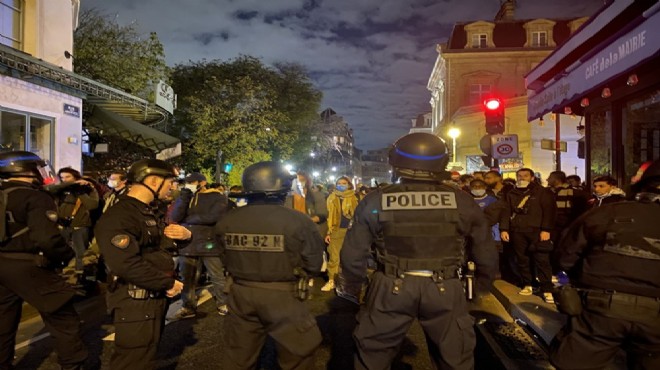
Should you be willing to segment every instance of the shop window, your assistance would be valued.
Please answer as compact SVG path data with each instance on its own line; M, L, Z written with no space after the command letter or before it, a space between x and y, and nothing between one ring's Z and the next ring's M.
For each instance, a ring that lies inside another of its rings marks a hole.
M50 158L51 150L51 143L52 121L51 119L47 119L35 117L30 117L30 137L29 150L43 158Z
M469 104L473 105L474 104L479 104L483 102L487 96L491 95L492 92L490 84L471 84L469 87Z
M21 49L22 35L22 28L21 24L22 14L22 6L23 0L0 0L0 43L17 49Z
M548 46L547 37L547 32L543 31L535 31L537 32L532 32L532 47L544 47Z
M590 132L590 141L589 145L590 155L590 162L591 180L599 176L612 175L612 154L611 150L612 146L612 113L610 109L604 109L591 113L588 125Z
M623 157L624 163L624 179L626 184L630 183L630 179L644 162L660 159L660 91L656 90L651 93L642 96L636 99L630 100L625 106L622 112L622 126L623 130L622 134L624 153Z
M52 132L53 126L53 119L34 115L27 113L17 112L4 110L0 112L0 150L23 150L30 151L38 155L45 160L51 160L52 154L53 136Z

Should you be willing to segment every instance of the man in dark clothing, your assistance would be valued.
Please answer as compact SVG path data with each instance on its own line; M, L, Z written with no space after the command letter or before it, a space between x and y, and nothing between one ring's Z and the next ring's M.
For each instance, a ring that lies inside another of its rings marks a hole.
M367 261L375 244L379 270L373 274L367 292L366 303L357 316L358 324L354 334L358 352L354 362L357 369L387 369L396 355L403 340L414 319L418 319L426 335L431 360L435 368L472 369L474 365L473 353L476 339L462 284L458 277L458 269L464 262L466 241L471 258L476 264L480 282L486 290L497 270L497 253L490 234L490 226L482 211L468 194L442 183L443 178L450 178L445 170L448 160L445 143L434 135L423 133L413 133L400 138L390 151L389 161L401 183L383 187L371 192L360 202L341 251L341 271L337 293L341 299L357 308L358 298L367 276Z
M544 300L548 302L553 302L552 289L552 274L549 256L552 249L551 233L554 227L556 208L553 192L538 184L531 169L524 168L517 171L517 180L516 187L508 193L504 200L505 204L500 221L500 227L502 240L511 243L515 252L522 285L521 295L532 295L532 271L530 265L530 258L533 262Z
M499 199L502 199L514 187L510 185L503 182L502 175L497 171L492 170L487 172L484 176L484 181L488 188L488 192Z
M219 247L215 237L215 225L224 215L228 208L228 198L217 189L208 189L206 178L201 173L193 172L186 177L186 183L171 210L170 219L173 223L181 224L192 232L192 238L189 242L181 243L178 258L181 275L185 284L182 293L182 307L171 319L176 320L195 317L197 308L197 296L196 291L198 270L204 265L211 281L211 294L215 301L218 313L223 316L227 313L226 296L224 292L225 284L224 268L219 255Z
M597 208L603 205L624 201L626 200L624 191L617 187L617 180L609 176L599 176L593 180L593 197L589 202L590 208Z
M315 369L313 355L322 338L315 320L303 302L307 298L305 293L308 288L307 274L316 274L320 272L324 243L314 223L307 215L281 206L291 188L291 175L276 162L261 162L249 166L243 174L244 196L248 198L247 206L232 209L217 223L216 230L225 265L233 280L229 295L229 314L225 323L226 355L223 369L232 370L255 368L258 357L267 335L273 338L277 347L280 367L285 370L292 369Z
M96 238L110 273L107 301L108 308L113 314L115 330L115 349L110 361L110 368L114 370L129 369L153 369L155 356L164 324L167 297L174 297L181 292L183 284L174 278L174 266L170 249L173 247L170 239L186 240L191 237L191 232L181 225L164 226L163 215L154 213L160 201L167 198L173 181L177 174L174 168L166 162L154 159L146 159L135 162L128 171L129 191L112 207L105 212L95 227Z
M110 173L107 184L111 191L107 193L104 197L105 202L103 208L103 213L110 207L115 204L118 200L120 196L124 195L128 191L127 180L127 174L123 171L116 170Z
M612 362L618 351L622 349L627 352L627 361L629 369L660 369L660 229L657 224L660 217L660 160L656 160L644 173L641 179L632 189L637 193L635 202L619 202L602 206L587 213L573 223L559 247L561 267L569 272L570 279L579 290L581 298L575 295L574 302L583 304L582 310L574 310L568 324L556 337L551 347L551 362L559 369L602 369Z
M57 208L53 200L41 187L47 177L51 177L44 161L33 153L17 151L0 153L0 177L5 180L0 186L7 200L1 217L2 239L0 243L0 369L12 369L17 332L24 300L38 310L47 329L55 340L55 348L61 368L65 370L80 369L88 356L80 337L80 319L72 304L74 290L56 273L56 268L65 265L75 254L66 243L57 226Z

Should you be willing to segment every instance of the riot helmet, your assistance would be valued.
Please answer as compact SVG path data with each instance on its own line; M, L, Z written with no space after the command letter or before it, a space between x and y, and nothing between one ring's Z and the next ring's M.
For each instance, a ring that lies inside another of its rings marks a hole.
M242 195L246 197L284 195L290 191L292 184L292 177L288 171L282 167L279 163L271 161L266 161L253 164L246 168L242 175L243 191Z
M175 178L178 176L178 172L174 167L174 166L164 161L156 159L143 159L137 161L130 166L127 175L127 182L130 184L140 184L147 188L152 194L156 202L160 201L159 196L165 181L161 182L157 190L155 191L145 184L144 181L148 176L157 176L162 178L165 180L169 178Z
M397 177L401 177L414 179L429 180L437 179L439 174L445 172L449 159L446 146L443 140L436 135L425 133L412 133L402 137L395 142L389 152L389 164L392 166Z
M0 152L0 178L6 179L14 177L23 177L34 178L37 185L48 185L57 182L57 180L53 173L52 169L49 164L37 155L31 152L23 151L8 151L4 152Z

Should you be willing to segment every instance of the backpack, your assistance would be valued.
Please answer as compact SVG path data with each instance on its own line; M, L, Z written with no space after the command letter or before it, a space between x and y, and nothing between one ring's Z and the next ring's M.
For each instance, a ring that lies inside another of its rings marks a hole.
M8 194L17 189L23 189L23 187L13 187L8 189L0 189L0 243L4 243L7 241L25 233L29 231L29 228L26 226L17 232L12 235L7 235L8 225L10 223L15 223L13 216L11 212L7 211Z

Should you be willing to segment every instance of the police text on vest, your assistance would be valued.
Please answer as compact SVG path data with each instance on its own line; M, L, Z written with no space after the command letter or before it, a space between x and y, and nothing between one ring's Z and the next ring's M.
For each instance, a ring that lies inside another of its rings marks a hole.
M390 210L413 210L436 209L456 209L457 207L455 192L401 192L399 193L386 193L382 195L381 200L382 209L385 211Z

